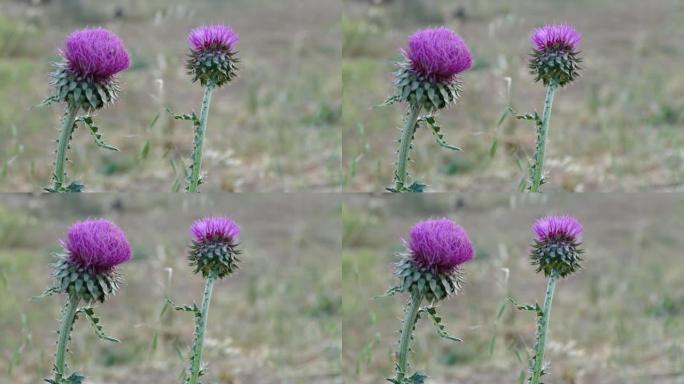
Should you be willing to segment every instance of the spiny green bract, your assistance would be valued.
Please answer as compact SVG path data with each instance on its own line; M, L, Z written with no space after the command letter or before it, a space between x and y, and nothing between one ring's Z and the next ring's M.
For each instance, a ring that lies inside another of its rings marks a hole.
M415 264L408 256L404 255L401 260L397 263L395 273L401 282L396 286L390 290L394 292L404 292L412 294L419 294L429 302L433 302L445 299L452 294L456 294L461 288L462 281L458 270L450 273L438 273L421 267Z
M54 267L54 276L57 282L54 291L68 295L74 295L81 300L87 303L98 301L103 302L110 295L114 294L118 288L120 283L120 277L115 271L107 272L108 271L98 272L93 269L81 267L69 262L66 255L58 255L58 259Z
M190 265L195 268L194 272L197 273L201 272L206 279L212 272L215 277L222 278L230 274L238 269L239 256L242 252L236 248L238 244L231 244L227 242L219 240L218 241L205 240L201 241L193 241L190 250Z
M543 271L546 277L556 272L560 277L564 277L580 269L581 256L584 251L579 248L581 243L574 241L544 241L542 242L535 240L532 251L531 257L533 265L537 266L537 272Z
M199 50L191 50L186 67L189 75L193 76L193 82L199 81L203 87L210 82L219 87L235 78L237 74L239 58L237 56L237 51L216 44L215 46Z
M70 106L77 107L89 112L103 107L117 100L119 92L119 86L117 81L113 77L106 80L98 81L94 81L75 73L67 68L65 64L60 63L52 75L52 84L55 88L55 94L50 98L54 101L65 102Z
M546 87L552 80L560 86L564 86L579 77L579 64L582 60L577 57L578 52L569 50L565 47L551 47L543 50L534 50L531 56L529 67L532 74L536 76L535 81L542 81Z
M422 75L403 65L395 74L395 85L397 88L397 93L388 99L387 103L400 102L406 102L415 107L419 107L429 112L433 112L437 110L445 108L454 103L460 98L461 92L461 85L456 77L448 83L440 83L431 81Z

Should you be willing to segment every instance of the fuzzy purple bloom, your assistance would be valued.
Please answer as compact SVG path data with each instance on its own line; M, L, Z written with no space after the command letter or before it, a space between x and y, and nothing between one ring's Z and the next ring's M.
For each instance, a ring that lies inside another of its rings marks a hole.
M120 38L110 31L104 28L99 27L97 28L88 28L73 32L67 36L63 53L62 53L67 62L69 69L81 76L91 77L97 80L106 79L128 68L130 64L129 54Z
M70 227L66 242L62 242L68 254L68 261L83 268L91 268L99 272L110 271L119 264L130 260L132 252L130 245L123 231L113 223L105 219L94 219L77 222Z
M192 235L196 241L219 240L224 240L235 244L238 241L240 233L240 226L228 217L205 217L194 222L191 227L191 231Z
M233 31L233 29L228 26L222 25L211 25L207 26L203 26L193 29L188 36L188 42L193 49L196 50L206 49L214 46L218 46L226 48L233 48L239 41L239 35Z
M542 242L550 240L556 240L560 239L572 241L578 241L582 234L583 230L582 226L574 217L566 215L561 216L549 216L538 219L533 226L533 232L535 233L537 241Z
M411 259L421 267L435 270L440 273L453 271L461 264L472 259L474 255L474 249L466 231L452 220L444 218L420 221L411 228L408 241L404 241L411 252Z
M432 80L440 82L447 82L452 80L454 76L470 68L472 64L471 54L464 40L456 33L445 27L420 29L408 38L408 48L403 53L408 60L413 70Z
M581 36L574 27L568 24L559 24L555 25L548 25L535 29L530 39L537 50L543 50L554 46L558 46L570 50L574 50L581 40Z

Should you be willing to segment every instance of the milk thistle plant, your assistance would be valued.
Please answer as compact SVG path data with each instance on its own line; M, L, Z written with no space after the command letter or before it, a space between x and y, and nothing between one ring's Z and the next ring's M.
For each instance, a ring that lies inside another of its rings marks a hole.
M543 360L550 319L552 303L556 285L558 279L566 277L580 269L581 257L584 251L580 247L583 228L575 218L570 216L548 216L536 221L532 229L535 235L531 255L531 260L537 272L543 272L547 279L547 285L543 308L538 305L517 305L518 309L533 311L537 314L537 325L536 340L532 357L530 361L530 377L527 383L534 384L541 384L541 377L546 373Z
M582 60L578 57L579 53L576 49L581 40L581 36L573 26L565 24L547 25L535 30L530 38L534 47L530 59L529 67L537 82L541 81L546 88L546 92L543 113L541 117L536 113L515 116L516 118L534 121L537 129L537 141L530 171L530 183L528 188L530 192L539 192L541 186L545 181L543 177L543 167L546 142L548 133L552 107L556 90L569 84L579 77L579 64Z
M242 252L237 249L240 232L240 227L228 217L206 217L194 222L191 227L192 241L189 254L190 265L194 268L194 273L199 274L201 273L205 280L205 284L201 308L194 304L190 306L174 306L176 310L193 312L195 320L195 330L194 339L190 355L190 366L184 380L185 384L198 384L200 377L204 374L204 370L201 366L203 343L214 282L231 274L238 269L239 256Z
M45 99L41 105L46 105L56 102L64 102L66 106L61 123L61 128L58 138L51 186L44 189L49 192L79 192L83 190L83 184L75 181L68 183L66 179L66 163L73 133L79 122L87 127L98 147L118 151L117 148L105 143L93 118L92 113L116 101L119 93L119 85L116 75L129 67L130 62L129 55L121 39L109 30L102 28L88 28L70 33L67 37L64 49L61 53L62 61L56 63L52 76L53 94ZM78 115L81 111L85 115Z
M209 26L202 26L192 30L188 36L188 42L190 46L190 51L186 67L194 82L199 81L204 90L201 108L199 117L195 113L174 115L175 119L192 121L194 129L194 145L186 191L191 192L197 192L199 186L202 182L201 173L202 149L207 126L207 122L212 94L215 88L223 86L234 79L237 75L238 53L235 48L240 38L230 27L223 25L211 25Z
M418 127L423 123L431 128L439 146L457 151L461 149L447 143L435 118L435 113L457 102L461 94L461 83L457 75L471 67L472 61L467 45L459 35L445 27L422 29L408 37L408 47L402 51L405 60L398 64L394 82L396 93L385 101L385 105L403 101L408 105L400 138L394 174L394 186L386 189L391 192L422 192L427 185L415 181L409 185L407 165L414 135ZM425 115L420 114L424 111Z
M120 277L117 271L117 266L131 258L132 251L124 232L110 221L102 219L79 221L70 227L66 241L61 242L65 251L56 255L56 261L54 265L54 286L45 291L44 295L61 294L66 295L66 302L62 311L62 318L58 333L57 350L55 355L54 374L53 378L44 380L52 384L81 384L85 378L77 372L67 375L65 362L68 342L77 317L81 314L88 319L99 338L109 341L118 342L116 339L106 336L92 306L96 302L102 303L117 291L120 283ZM85 305L79 308L80 302Z
M461 341L447 333L440 317L437 313L437 304L460 290L462 282L461 265L473 258L474 252L472 244L466 231L454 221L446 219L439 219L420 221L411 228L408 240L404 240L406 251L398 255L400 259L396 265L395 275L399 278L399 283L388 291L388 295L407 293L410 298L404 309L405 317L400 331L399 350L396 356L396 377L386 379L395 384L423 384L427 376L421 372L409 373L408 356L415 326L422 313L431 317L439 335L444 338L456 341ZM420 308L421 302L426 302L427 306Z

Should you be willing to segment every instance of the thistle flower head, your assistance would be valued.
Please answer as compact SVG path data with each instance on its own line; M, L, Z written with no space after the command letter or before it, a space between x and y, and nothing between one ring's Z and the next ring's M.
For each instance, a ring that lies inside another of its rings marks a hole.
M205 217L194 222L190 229L193 239L190 249L189 257L191 266L195 267L195 273L201 273L205 277L212 275L222 278L230 274L237 269L238 256L242 252L237 249L240 232L240 226L228 217Z
M583 230L582 226L574 217L565 215L566 216L549 216L538 219L532 227L535 237L531 256L533 265L537 265L537 272L543 271L547 277L553 273L563 277L574 272L580 268L581 255L584 251L579 248L581 245L581 238Z
M533 232L535 233L537 241L554 241L558 240L575 241L579 240L583 231L583 227L574 217L566 215L560 216L549 216L538 219L533 226Z
M209 84L215 85L219 87L237 77L237 64L239 61L235 47L239 41L239 36L229 26L221 25L210 25L208 26L201 26L192 30L189 34L187 39L191 49L186 67L189 73L193 78L193 82L200 81L202 86Z
M410 231L408 240L403 240L408 252L400 255L400 260L397 264L395 274L400 278L400 284L391 291L406 292L417 294L431 302L445 299L451 294L457 293L461 285L460 266L473 258L474 252L472 244L466 231L454 221L447 219L424 220L415 224Z
M106 79L128 68L130 64L129 55L121 39L111 31L101 27L95 28L88 28L70 33L66 38L65 47L63 54L69 68L74 72L80 76L97 80Z
M50 100L64 102L75 108L90 111L101 108L115 101L120 93L116 74L128 68L130 64L129 55L121 39L109 30L99 27L97 28L88 28L73 32L67 36L64 49L61 53L64 58L63 62L55 64L55 70L52 74L52 84L56 91Z
M566 24L559 24L557 25L547 25L535 29L530 38L531 41L537 50L543 50L556 47L565 49L569 51L575 50L581 40L581 36L573 26Z
M68 260L74 264L84 268L88 268L98 271L110 271L118 265L126 261L130 260L132 252L130 245L123 231L113 223L105 219L96 219L77 222L71 226L68 232L67 239L64 245L68 255Z
M582 60L578 56L579 52L575 51L581 40L581 36L572 25L565 24L560 24L556 25L548 25L535 29L531 35L530 40L534 47L529 66L532 72L536 77L536 81L543 81L545 86L552 82L561 86L564 86L579 77L579 64Z
M188 42L193 50L211 49L216 47L220 47L228 49L233 48L239 41L239 35L233 31L233 29L228 26L222 25L210 25L208 26L203 26L193 29L188 36Z
M61 242L66 253L57 255L57 261L54 266L54 275L56 279L55 291L73 295L86 302L104 301L106 297L115 293L119 285L119 276L115 268L122 263L130 260L132 253L130 245L123 231L113 223L104 219L95 219L78 222L72 225L68 231L67 239Z
M441 273L448 273L454 270L461 264L472 259L474 254L473 246L466 231L452 220L444 218L440 219L420 221L411 228L407 244L414 262L421 267Z
M412 69L427 78L440 83L448 83L458 74L470 68L472 64L472 59L468 47L462 38L453 31L445 27L423 29L416 32L408 38L408 47L404 53Z
M450 29L443 27L419 30L408 38L408 47L402 51L406 61L400 64L395 76L396 94L388 99L387 103L398 102L406 102L414 107L418 107L430 112L445 108L458 100L461 93L461 86L457 75L471 67L472 59L469 50L462 38Z
M194 222L191 227L191 231L192 235L196 241L204 241L221 240L229 242L237 242L240 232L240 227L228 217L205 217Z

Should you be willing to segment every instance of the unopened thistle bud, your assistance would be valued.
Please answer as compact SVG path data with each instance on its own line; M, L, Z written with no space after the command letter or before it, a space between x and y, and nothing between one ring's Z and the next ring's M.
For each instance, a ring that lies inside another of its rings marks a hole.
M119 285L119 276L115 268L120 264L130 260L132 252L130 245L123 231L110 221L103 219L79 221L70 227L66 240L62 242L64 253L58 255L54 271L57 292L63 293L88 303L97 301L102 302L110 295L115 293Z
M405 60L395 74L395 84L397 88L397 93L394 97L396 101L404 101L414 106L431 112L444 108L457 101L461 93L461 87L458 74L470 68L472 63L472 59L467 46L462 38L450 29L443 27L420 30L411 35L408 40L408 47L402 51Z
M400 255L401 259L397 264L396 273L400 280L398 291L418 294L430 302L441 300L458 291L461 285L460 266L474 257L474 249L466 231L454 221L445 218L421 221L415 224L411 229L408 240L404 240L407 251Z
M64 49L61 53L64 60L56 64L56 68L52 75L52 83L55 87L54 100L64 102L75 109L79 108L89 112L103 107L116 100L119 90L116 74L128 68L130 64L129 55L121 39L110 31L104 28L88 28L73 32L67 36Z
M581 40L581 36L572 25L560 24L558 25L546 25L535 30L530 39L534 46L529 66L531 70L532 74L536 76L535 81L542 81L545 86L553 81L560 86L564 86L579 77L579 64L582 60L578 56L579 52L576 49Z
M191 48L188 61L186 66L189 74L193 77L193 82L199 81L203 87L210 82L219 87L235 78L237 74L238 53L235 47L239 41L239 36L230 27L222 25L212 25L210 26L202 26L192 30L188 36L188 42Z
M580 241L583 229L580 223L573 216L547 216L536 221L533 227L535 238L531 255L532 262L537 268L537 272L543 272L547 277L553 273L561 277L564 277L580 269L581 256L583 252Z
M205 278L212 274L216 277L222 278L234 272L238 267L237 263L240 261L238 257L242 252L237 249L240 232L240 228L237 223L226 217L207 217L194 222L191 228L193 239L190 249L189 257L191 266L195 268L194 272L202 274Z

